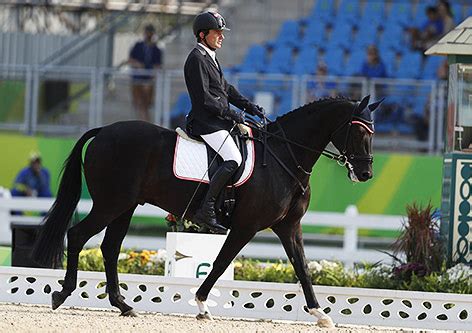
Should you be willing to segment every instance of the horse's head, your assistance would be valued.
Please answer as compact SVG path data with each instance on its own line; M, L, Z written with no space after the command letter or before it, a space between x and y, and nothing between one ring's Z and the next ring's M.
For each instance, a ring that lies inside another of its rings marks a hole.
M372 139L374 132L374 127L372 113L383 102L381 101L368 105L370 96L365 96L361 102L355 104L353 113L350 121L333 134L332 142L341 153L341 159L340 163L344 164L348 170L348 177L355 182L365 182L373 177L372 165L373 161L372 148Z

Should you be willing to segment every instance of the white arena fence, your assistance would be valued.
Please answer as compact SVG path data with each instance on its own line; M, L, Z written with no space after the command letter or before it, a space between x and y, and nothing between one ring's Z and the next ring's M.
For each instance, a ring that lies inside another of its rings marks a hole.
M313 286L319 301L324 310L329 313L335 323L430 329L469 330L472 326L472 295L351 288ZM292 284L237 281L218 281L210 293L208 300L209 308L213 315L225 317L301 321L313 322L314 318L306 312L304 296L300 285ZM198 310L193 297L202 280L196 279L126 274L120 274L121 291L127 302L137 310L172 314L196 314ZM50 305L52 291L60 290L65 271L61 270L38 269L11 267L0 267L0 302ZM62 306L76 306L92 308L111 308L105 289L105 274L101 272L84 272L80 271L78 275L78 287Z
M305 245L305 252L308 259L313 260L325 259L342 261L347 265L351 265L355 262L376 262L382 260L390 262L392 258L385 253L372 249L365 249L359 248L359 229L398 230L402 228L402 216L390 216L358 214L356 208L352 206L342 213L307 212L301 224L342 228L344 232L342 239L342 247L328 246L319 246ZM46 198L16 198L0 197L0 244L11 245L10 223L39 224L42 218L38 216L23 216L11 215L11 210L22 211L45 212L52 206L54 199ZM264 242L251 242L243 248L240 255L252 258L279 259L287 259L280 241L272 242L276 236L270 231L271 236ZM123 244L124 248L153 249L165 248L165 238L127 235ZM155 206L147 204L137 207L134 215L161 218L167 216L167 212ZM88 213L92 206L92 200L80 200L77 209L79 213ZM94 237L87 243L87 247L100 245L104 232ZM269 232L261 232L264 234L269 234Z

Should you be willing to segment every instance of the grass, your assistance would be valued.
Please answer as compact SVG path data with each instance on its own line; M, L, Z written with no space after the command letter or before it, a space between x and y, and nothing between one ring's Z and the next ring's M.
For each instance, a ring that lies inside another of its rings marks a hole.
M11 248L9 247L1 247L0 245L0 266L11 266Z

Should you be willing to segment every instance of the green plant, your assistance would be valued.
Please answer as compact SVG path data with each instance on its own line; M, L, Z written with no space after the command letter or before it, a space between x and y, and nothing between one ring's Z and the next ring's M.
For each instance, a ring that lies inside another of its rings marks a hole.
M472 294L472 268L461 263L447 270L444 263L438 271L419 276L414 273L407 279L401 279L394 275L394 266L379 263L375 264L365 264L357 266L352 269L344 267L341 263L323 260L308 262L308 269L311 275L313 284L319 285L402 290L408 290ZM250 259L239 259L234 262L234 280L256 281L286 283L297 283L297 277L291 264L283 261L269 262L262 262ZM118 273L125 273L159 275L164 275L165 250L153 251L139 251L127 250L119 254L118 263ZM82 250L79 257L79 270L104 271L102 256L100 248Z

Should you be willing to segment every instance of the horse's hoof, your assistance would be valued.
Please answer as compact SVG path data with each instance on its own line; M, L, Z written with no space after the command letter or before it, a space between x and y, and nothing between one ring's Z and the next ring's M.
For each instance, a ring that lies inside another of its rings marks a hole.
M132 309L129 310L121 313L121 316L130 317L138 317L137 313Z
M60 292L56 291L54 291L52 295L52 309L55 310L65 301L65 299L61 294Z
M197 320L208 320L212 321L213 319L213 318L209 312L205 312L203 313L199 313L196 317Z
M318 320L317 322L317 326L323 328L333 328L335 327L333 322L331 318L329 317L325 318L323 318Z

